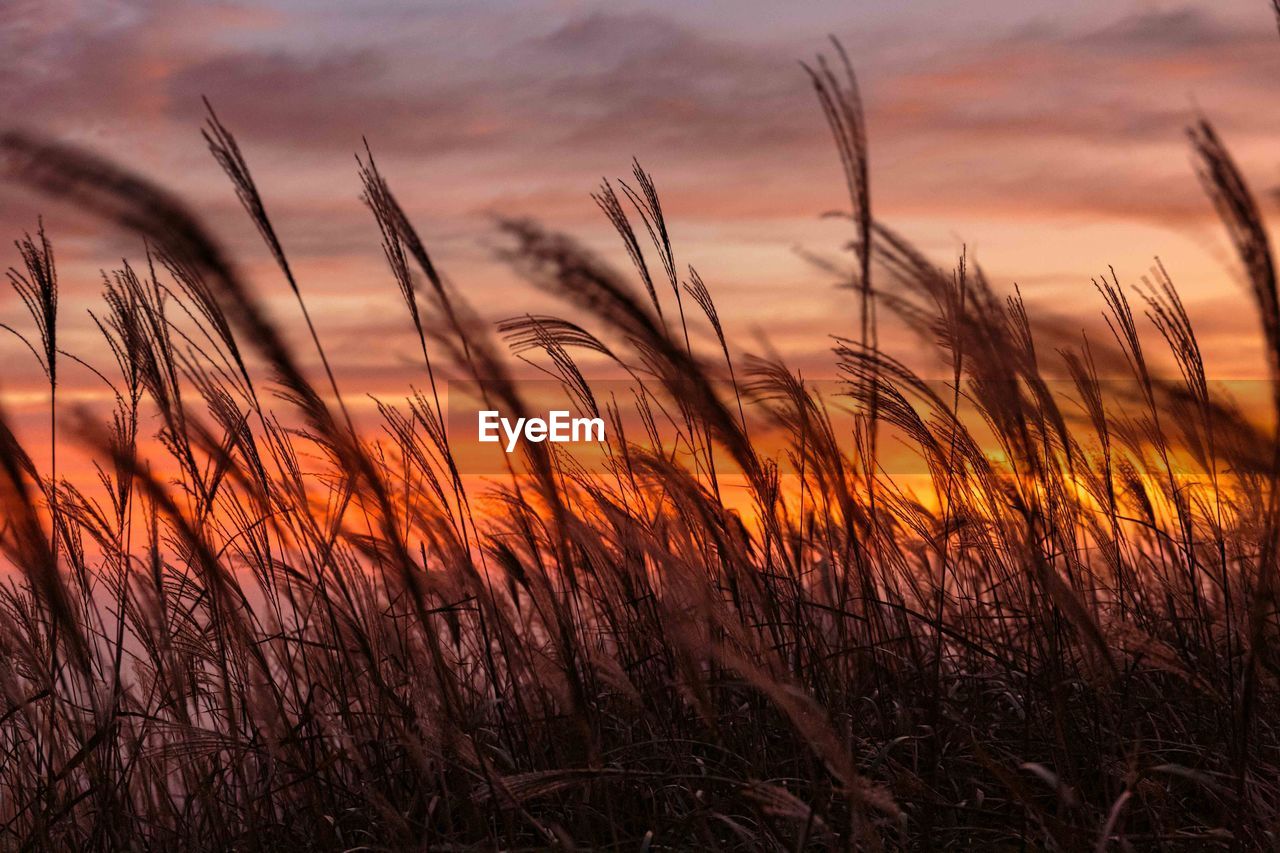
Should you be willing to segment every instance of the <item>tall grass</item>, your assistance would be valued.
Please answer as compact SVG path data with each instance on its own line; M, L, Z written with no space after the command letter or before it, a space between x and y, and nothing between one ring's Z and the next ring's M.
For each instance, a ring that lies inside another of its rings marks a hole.
M361 429L350 415L293 270L235 138L211 113L206 138L296 298L325 377L320 391L261 307L257 292L185 203L127 170L67 146L13 133L0 137L7 177L74 204L146 241L142 260L106 273L96 321L111 359L69 354L112 388L112 416L55 411L57 278L49 240L25 238L11 280L34 318L27 340L49 377L52 422L92 452L100 487L87 491L29 454L0 421L1 541L11 575L0 590L0 844L6 849L844 849L1259 849L1275 847L1280 805L1276 658L1279 440L1209 382L1189 315L1163 267L1134 287L1111 275L1095 282L1114 340L1082 340L1030 315L1017 292L1005 300L966 258L941 269L871 214L864 114L844 55L809 69L849 181L855 303L833 353L839 396L793 373L781 358L742 356L699 273L682 270L654 181L642 168L595 195L636 271L630 276L534 221L502 221L507 262L590 321L522 316L490 329L444 277L367 150L359 170L390 274L420 347L429 393L378 405L380 430ZM437 376L479 379L490 404L514 416L528 410L511 354L543 363L582 407L609 420L605 465L589 469L547 444L527 444L519 464L479 493L459 467ZM1195 156L1248 275L1277 389L1280 385L1280 304L1268 235L1249 189L1212 127L1191 130ZM877 328L877 312L895 316L936 348L946 378L929 382L901 363ZM929 482L911 489L883 456L889 438L911 445ZM605 396L583 365L594 359L624 370L633 397Z

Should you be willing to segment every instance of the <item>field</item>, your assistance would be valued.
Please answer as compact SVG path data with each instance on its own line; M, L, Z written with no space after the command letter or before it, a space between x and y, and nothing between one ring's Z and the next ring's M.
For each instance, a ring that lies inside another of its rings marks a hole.
M262 310L260 296L187 202L119 166L58 143L11 132L0 139L6 177L137 236L138 257L107 273L95 317L109 355L94 361L60 347L56 233L23 236L10 280L31 321L14 329L48 376L50 456L27 451L9 426L0 429L1 538L9 573L0 593L0 845L5 849L222 850L588 849L629 850L1255 850L1275 848L1280 821L1277 570L1280 553L1280 298L1271 248L1257 201L1210 123L1190 128L1190 147L1247 277L1273 380L1261 405L1240 405L1206 376L1192 323L1165 269L1140 284L1099 278L1095 297L1112 335L1090 338L1030 316L1016 290L1004 296L966 259L929 260L872 215L865 125L853 72L839 49L808 69L848 182L848 267L831 270L850 290L850 314L834 332L831 382L811 383L787 367L784 353L753 357L722 324L704 279L678 265L655 182L642 168L594 197L619 234L627 271L528 219L499 222L504 259L571 312L488 323L469 304L480 285L448 282L367 150L359 154L365 201L384 238L374 278L397 290L422 349L417 391L381 405L372 427L350 414L285 252L235 139L210 109L206 139L296 297L311 349L297 352ZM609 423L602 462L585 466L554 445L525 443L507 475L478 478L457 464L444 401L450 380L481 382L493 410L527 413L516 355L544 366L585 413ZM97 414L58 403L58 374L72 359L96 371L115 404ZM879 332L888 317L911 328L944 368L942 378L917 376ZM91 453L101 483L89 490L60 475L58 447ZM631 395L596 393L586 361L624 373ZM920 468L913 478L883 460L906 444Z

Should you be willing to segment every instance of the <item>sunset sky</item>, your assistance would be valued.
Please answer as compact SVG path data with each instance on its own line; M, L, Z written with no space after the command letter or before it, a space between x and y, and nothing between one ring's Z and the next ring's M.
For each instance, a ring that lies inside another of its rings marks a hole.
M822 212L847 206L831 141L800 63L828 48L828 33L842 39L860 75L869 123L874 214L949 267L963 244L1002 291L1017 281L1032 307L1093 328L1102 306L1089 281L1113 265L1124 283L1137 281L1158 254L1184 292L1218 377L1257 376L1256 327L1221 232L1195 178L1183 130L1200 110L1216 123L1272 214L1280 173L1280 41L1269 2L1253 0L1208 3L1114 2L730 2L278 2L261 4L15 0L0 21L0 109L6 121L112 155L189 198L243 262L282 323L296 328L297 310L199 136L203 94L240 139L344 384L353 394L401 392L412 380L413 338L380 255L376 227L360 203L354 157L364 135L441 265L464 294L493 319L557 307L493 261L492 213L532 215L624 260L589 195L602 178L626 175L633 155L654 174L673 228L678 262L696 266L716 296L731 337L748 342L757 334L814 375L830 364L827 335L856 329L856 303L795 251L835 252L849 234ZM42 211L61 260L65 346L88 356L98 352L85 309L97 306L101 270L141 247L69 211L4 187L0 192L0 227L16 238ZM40 387L19 343L6 341L4 388L10 395ZM0 320L23 326L18 301L0 297ZM69 394L90 381L68 369Z

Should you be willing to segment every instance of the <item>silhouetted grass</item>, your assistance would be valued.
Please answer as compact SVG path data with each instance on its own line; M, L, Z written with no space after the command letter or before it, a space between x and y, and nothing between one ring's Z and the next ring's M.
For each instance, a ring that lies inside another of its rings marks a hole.
M742 356L697 271L682 272L654 182L643 169L595 194L636 271L631 277L533 221L503 221L504 257L532 283L572 303L590 322L522 316L490 329L444 278L367 150L359 162L365 197L422 355L429 393L377 405L381 431L357 429L243 153L212 111L205 137L297 299L327 385L318 391L238 269L185 203L122 168L70 147L13 133L0 137L7 177L71 202L146 240L144 261L104 274L104 308L94 314L110 364L59 350L54 252L44 234L23 240L12 283L34 318L28 344L50 380L50 409L94 455L101 488L86 492L29 455L0 421L0 538L12 575L0 590L0 842L7 849L1006 849L1259 849L1276 847L1280 786L1276 648L1279 442L1208 381L1190 318L1163 266L1136 289L1108 277L1095 282L1114 341L1083 341L1030 317L1017 293L1003 300L967 258L940 269L871 214L864 117L844 54L835 72L822 60L809 70L848 177L857 336L834 341L839 399L797 376L780 356ZM515 416L528 410L508 352L544 364L583 410L609 420L606 465L589 470L548 444L529 444L507 476L476 495L457 464L437 376L478 379L491 405ZM1250 279L1276 388L1280 388L1280 306L1267 232L1246 183L1209 123L1190 131L1198 163ZM114 390L111 417L57 410L57 362L77 359ZM895 315L937 350L947 378L928 382L896 359L877 328L877 311ZM930 484L912 492L882 464L887 435L914 448ZM631 376L632 400L602 395L575 357L584 351ZM1177 377L1160 379L1151 345L1169 349ZM729 507L730 483L751 510Z

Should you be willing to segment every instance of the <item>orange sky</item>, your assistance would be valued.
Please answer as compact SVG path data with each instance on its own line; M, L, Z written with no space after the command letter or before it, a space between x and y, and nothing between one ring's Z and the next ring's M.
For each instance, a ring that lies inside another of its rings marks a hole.
M414 339L380 255L376 227L361 205L353 155L363 135L451 280L492 319L559 307L518 280L492 257L494 211L534 216L624 260L589 195L601 178L627 174L632 155L654 174L671 224L679 263L695 265L716 296L729 336L748 345L758 333L810 376L833 375L826 336L855 330L856 303L796 256L795 247L833 254L850 235L820 213L845 206L837 158L799 61L825 49L828 32L842 38L861 76L869 124L874 214L948 266L964 243L1001 290L1017 282L1033 310L1096 329L1101 305L1089 281L1113 264L1124 283L1135 282L1159 255L1183 292L1205 345L1211 374L1225 379L1260 375L1255 321L1231 268L1229 249L1196 182L1183 130L1199 109L1216 123L1271 213L1280 157L1280 45L1270 5L1262 0L1191 4L1151 2L947 2L770 4L766 3L402 2L211 3L18 1L7 5L0 31L0 112L10 121L114 155L192 200L242 261L283 325L298 328L297 309L200 138L201 95L208 96L245 151L349 397L402 394L417 375ZM141 248L70 211L0 187L0 228L15 237L43 212L62 266L63 346L91 360L102 354L85 309L98 307L99 271ZM38 423L39 375L20 343L2 341L6 369L0 388L23 423ZM66 368L66 399L93 388L86 372ZM0 298L0 321L26 327L16 298Z

